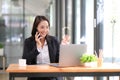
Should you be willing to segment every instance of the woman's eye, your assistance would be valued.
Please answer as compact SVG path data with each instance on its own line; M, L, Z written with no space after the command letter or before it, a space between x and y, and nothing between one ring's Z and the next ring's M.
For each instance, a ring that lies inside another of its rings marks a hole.
M41 29L48 29L50 27L46 26L48 27L42 26L41 25Z
M41 26L41 29L45 28L43 27L45 26Z

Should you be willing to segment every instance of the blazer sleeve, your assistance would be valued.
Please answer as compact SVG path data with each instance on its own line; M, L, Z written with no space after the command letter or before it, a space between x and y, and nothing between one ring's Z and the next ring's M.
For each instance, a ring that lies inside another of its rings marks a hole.
M37 64L35 62L37 61L35 61L37 56L39 53L37 50L36 45L33 45L31 41L28 39L27 38L24 42L23 54L22 58L25 59L26 59L28 65L29 64Z

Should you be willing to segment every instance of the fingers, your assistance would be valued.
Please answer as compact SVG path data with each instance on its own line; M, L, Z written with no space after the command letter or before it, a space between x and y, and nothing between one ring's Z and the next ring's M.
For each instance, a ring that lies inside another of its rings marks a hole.
M36 42L39 43L40 43L40 39L38 37L41 35L37 32L36 31L35 38Z
M40 40L41 39L40 34L39 32L36 32L35 37L36 44L37 48L41 48L42 44Z

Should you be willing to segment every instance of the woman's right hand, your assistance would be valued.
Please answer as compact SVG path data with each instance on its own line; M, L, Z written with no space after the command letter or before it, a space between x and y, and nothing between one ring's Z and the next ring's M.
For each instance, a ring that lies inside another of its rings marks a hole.
M40 40L40 39L39 35L40 36L39 32L36 32L35 36L35 40L36 42L37 48L41 48L42 44Z

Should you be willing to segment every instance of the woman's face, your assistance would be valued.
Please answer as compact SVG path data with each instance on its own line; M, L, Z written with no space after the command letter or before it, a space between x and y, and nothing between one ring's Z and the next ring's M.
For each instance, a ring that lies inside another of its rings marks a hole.
M38 24L37 29L40 34L41 37L45 38L45 37L49 32L49 25L47 21L45 20L42 21Z

